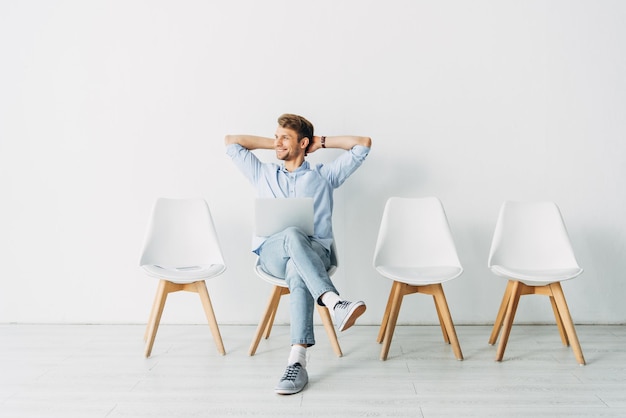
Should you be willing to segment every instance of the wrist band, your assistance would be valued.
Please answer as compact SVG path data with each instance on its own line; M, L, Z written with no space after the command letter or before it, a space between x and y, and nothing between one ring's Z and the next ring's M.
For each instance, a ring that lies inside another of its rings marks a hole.
M325 143L326 138L325 136L321 136L321 144L322 148L326 148Z

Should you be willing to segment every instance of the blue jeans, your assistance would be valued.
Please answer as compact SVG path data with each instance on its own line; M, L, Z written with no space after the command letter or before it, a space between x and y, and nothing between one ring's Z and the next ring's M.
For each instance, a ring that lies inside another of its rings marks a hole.
M259 249L259 259L261 267L271 275L285 280L290 292L291 334L292 344L302 344L310 347L315 344L313 324L314 302L323 305L319 297L329 290L338 294L327 272L330 265L330 253L321 244L312 240L298 228L291 227L268 238Z

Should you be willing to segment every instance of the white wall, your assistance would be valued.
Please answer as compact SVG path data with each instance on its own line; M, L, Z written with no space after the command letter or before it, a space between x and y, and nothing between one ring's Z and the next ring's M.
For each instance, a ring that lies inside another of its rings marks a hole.
M251 273L252 189L224 154L223 138L226 133L274 134L276 116L284 112L301 113L314 122L318 133L371 135L374 149L363 166L336 194L335 226L342 266L335 277L339 289L350 298L364 298L369 306L362 323L379 324L391 283L375 274L370 263L383 206L388 196L439 196L446 208L466 273L444 287L456 323L491 323L495 316L506 283L485 268L490 241L499 206L505 200L554 200L562 209L584 275L563 285L574 319L580 323L625 323L626 203L623 180L626 176L626 3L617 1L335 1L81 1L69 1L0 1L0 283L0 323L140 323L146 321L157 284L136 266L150 208L156 197L205 196L211 206L229 266L226 274L208 283L219 323L256 324L271 289ZM163 322L204 322L197 296L179 294L169 300ZM417 295L406 299L399 321L405 323L434 323L436 318L431 299ZM547 299L524 298L517 317L520 322L553 322ZM313 161L333 159L336 150L311 155ZM278 321L288 321L287 303L283 303Z

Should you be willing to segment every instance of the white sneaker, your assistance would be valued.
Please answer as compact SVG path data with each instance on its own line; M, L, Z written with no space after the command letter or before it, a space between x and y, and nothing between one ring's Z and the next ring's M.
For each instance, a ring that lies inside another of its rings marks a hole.
M366 304L362 301L352 302L346 301L342 301L337 303L333 309L335 321L340 331L344 331L351 327L355 323L356 319L364 313L366 309Z
M301 391L305 387L308 382L308 374L305 368L298 362L288 366L287 367L283 376L275 388L275 393L286 395L295 394Z

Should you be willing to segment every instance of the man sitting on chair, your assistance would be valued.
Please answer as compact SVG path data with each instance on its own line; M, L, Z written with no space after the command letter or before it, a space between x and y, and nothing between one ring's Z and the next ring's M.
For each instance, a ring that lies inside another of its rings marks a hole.
M285 113L279 119L274 139L248 135L226 135L225 140L228 155L256 189L258 197L312 197L314 202L314 236L308 236L299 229L292 227L268 237L254 237L253 250L258 256L261 267L272 276L285 279L290 292L291 333L292 345L287 367L275 390L279 394L292 394L300 392L308 382L306 367L306 348L314 345L313 319L314 303L328 307L337 327L342 331L350 328L367 307L362 301L352 302L341 299L327 272L330 265L330 251L333 240L332 221L333 193L363 162L370 150L371 142L370 137L350 136L313 136L314 126L304 117ZM340 148L347 151L332 162L311 167L304 156L322 148ZM256 149L275 149L276 157L284 163L262 163L251 151Z

